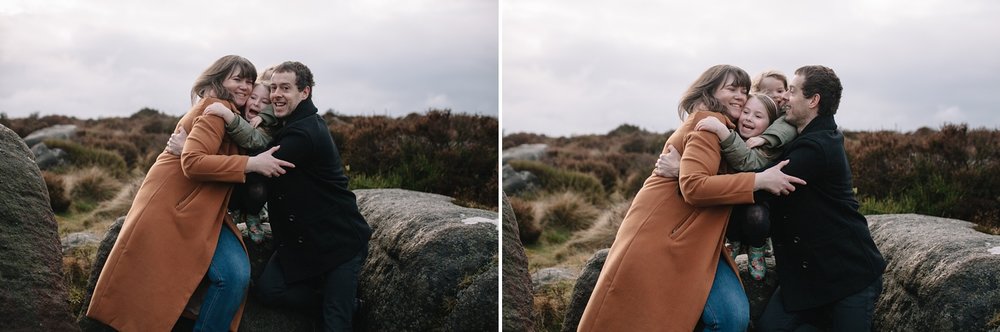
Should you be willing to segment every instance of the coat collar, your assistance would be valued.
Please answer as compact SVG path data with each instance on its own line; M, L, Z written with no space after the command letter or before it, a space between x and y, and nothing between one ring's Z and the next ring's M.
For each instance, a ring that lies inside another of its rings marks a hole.
M803 135L810 132L813 132L829 130L836 130L838 127L833 116L834 115L824 115L822 116L818 116L811 121L802 131L799 135Z
M284 119L285 124L291 123L310 116L317 114L318 110L310 98L309 99L303 100L298 104L295 110Z

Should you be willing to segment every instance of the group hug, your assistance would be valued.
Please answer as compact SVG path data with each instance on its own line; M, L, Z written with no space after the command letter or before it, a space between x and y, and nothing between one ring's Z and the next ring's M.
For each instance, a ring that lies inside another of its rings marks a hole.
M312 71L301 62L287 61L263 70L259 76L256 67L242 56L227 55L214 62L197 77L190 91L192 108L181 118L167 145L145 176L97 282L86 315L119 331L169 331L184 320L193 321L194 331L237 331L247 296L255 296L266 305L289 308L313 314L325 331L349 331L361 302L357 297L358 276L368 253L368 244L372 231L358 209L355 195L350 190L340 155L328 129L312 101L314 82ZM260 242L264 236L259 217L265 202L273 236L274 252L256 280L251 280L250 261L238 223L245 223L250 241Z
M631 202L577 329L581 331L744 331L751 327L750 304L743 286L766 277L765 256L774 256L778 286L752 328L757 331L792 331L809 326L832 331L870 331L875 303L882 291L882 276L887 264L873 240L855 197L842 134L835 119L844 87L833 69L816 65L798 67L790 78L773 69L751 78L742 68L720 64L704 71L681 96L677 110L682 122L666 141L655 168ZM361 301L358 297L358 277L366 259L372 230L360 212L337 148L312 99L315 85L312 71L301 62L286 61L259 71L248 59L233 54L216 60L196 78L190 92L192 107L183 117L141 184L96 285L86 315L119 331L168 331L187 319L196 331L237 331L248 296L253 296L265 305L289 308L312 314L325 331L350 331ZM257 278L252 280L246 241L237 224L245 224L246 239L258 243L265 238L260 216L265 203L275 251ZM748 256L749 278L741 279L734 257L744 251Z
M830 67L813 65L797 68L791 79L778 71L766 71L752 79L743 69L729 65L716 65L703 72L682 95L677 109L682 123L667 140L653 172L636 195L618 231L577 330L583 331L746 331L750 325L750 308L744 285L765 278L767 266L764 259L773 247L778 285L753 329L757 331L790 331L810 327L833 331L870 331L875 302L882 291L882 276L887 264L873 240L853 191L851 172L844 146L844 137L835 120L843 89L840 79ZM734 258L746 246L750 278L741 281Z

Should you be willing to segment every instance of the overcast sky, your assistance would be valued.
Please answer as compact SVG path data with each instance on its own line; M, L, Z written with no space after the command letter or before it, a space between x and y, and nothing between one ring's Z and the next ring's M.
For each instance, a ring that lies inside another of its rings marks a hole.
M766 69L779 69L790 76L801 65L822 64L835 69L845 88L837 119L841 127L852 130L886 129L908 131L924 126L938 129L943 122L966 123L973 127L1000 128L1000 2L989 0L954 1L934 0L853 0L830 2L808 1L654 1L502 0L503 133L530 132L559 136L608 132L624 122L655 131L666 131L678 127L677 105L680 94L708 67L722 63L740 66L752 76Z
M215 60L226 54L238 54L251 60L259 70L286 60L299 60L312 69L316 83L314 100L321 112L331 108L342 114L363 115L373 114L398 116L434 108L449 108L456 112L498 116L498 4L496 0L319 1L217 1L193 0L145 1L90 0L3 0L0 4L0 111L12 117L23 117L33 113L70 115L83 118L127 116L146 106L179 116L190 108L189 92L194 79Z

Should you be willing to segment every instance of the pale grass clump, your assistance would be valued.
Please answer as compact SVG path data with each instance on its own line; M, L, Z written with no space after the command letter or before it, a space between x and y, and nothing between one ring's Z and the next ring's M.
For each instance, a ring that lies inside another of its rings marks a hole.
M112 198L119 190L122 186L121 181L116 178L107 171L101 168L94 166L93 166L72 171L67 173L64 179L70 199L76 202L82 202L97 203Z
M134 198L144 178L142 177L137 177L121 185L119 189L113 197L98 204L94 210L89 212L82 220L82 225L98 234L103 234L109 225L113 223L118 217L125 216L130 208Z
M593 223L599 212L588 200L578 193L572 191L568 191L547 196L535 209L541 214L539 220L544 232L551 229L555 229L569 231L576 231L586 229Z
M587 229L574 233L570 239L566 244L556 251L556 258L561 260L573 256L584 255L586 260L598 250L610 247L614 240L618 230L631 204L631 201L621 201L612 204L607 210L603 211L593 224Z

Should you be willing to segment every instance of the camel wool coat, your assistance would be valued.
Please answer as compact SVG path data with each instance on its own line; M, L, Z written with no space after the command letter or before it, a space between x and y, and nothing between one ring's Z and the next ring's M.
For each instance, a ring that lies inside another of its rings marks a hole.
M620 227L578 327L579 331L692 331L700 318L714 279L720 254L736 273L735 264L728 254L723 255L725 231L732 205L753 203L755 173L717 174L728 173L728 167L722 162L719 140L714 133L694 130L695 124L706 117L716 117L732 129L733 125L722 113L696 111L668 138L662 153L667 153L666 144L672 144L681 155L679 178L649 177L635 197Z
M221 102L231 109L237 109L230 103L216 98L204 98L181 118L174 132L183 127L189 134L180 157L164 152L160 154L139 188L114 246L98 279L87 315L120 331L170 331L205 275L214 253L223 223L240 235L226 212L233 184L244 182L248 157L239 155L239 149L225 134L223 118L202 114L204 109L213 102ZM237 330L242 311L242 307L233 319L230 330Z

